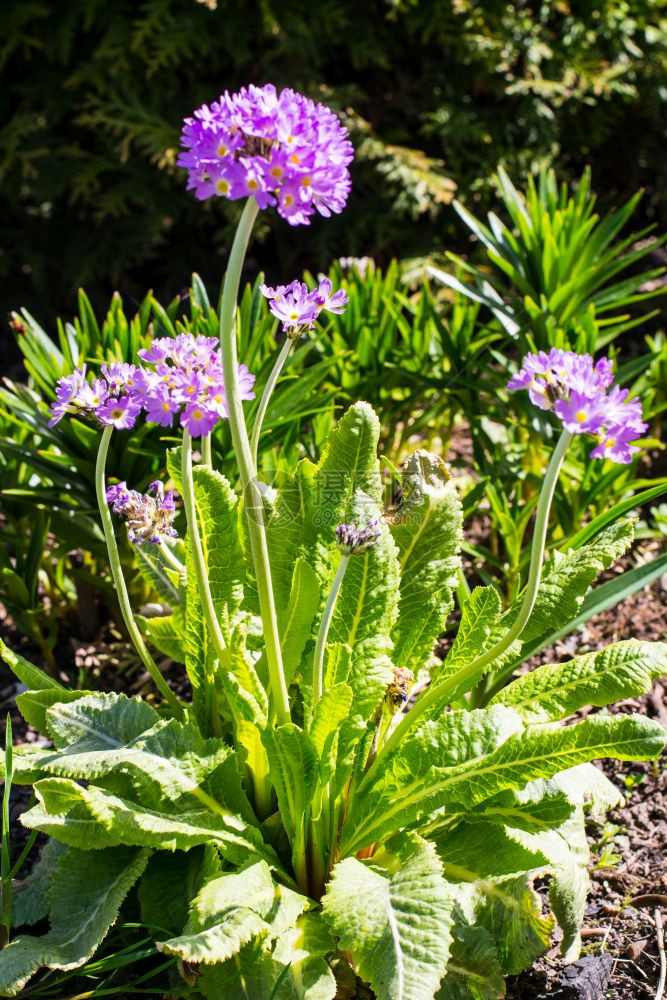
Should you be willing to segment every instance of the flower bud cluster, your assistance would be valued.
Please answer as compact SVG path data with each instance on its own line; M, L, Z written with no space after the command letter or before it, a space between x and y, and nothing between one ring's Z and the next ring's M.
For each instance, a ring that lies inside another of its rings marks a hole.
M142 494L137 491L128 489L125 482L110 486L106 492L106 499L114 512L126 520L128 528L128 536L131 542L138 545L146 541L160 545L163 537L176 537L177 533L172 524L176 509L174 495L171 491L165 492L163 484L158 480L149 485L147 494Z
M342 288L333 293L331 279L323 278L316 289L310 290L306 284L296 280L287 285L280 285L274 288L264 284L260 286L260 291L269 301L269 309L283 324L283 330L292 339L296 339L314 327L319 315L323 311L338 314L342 314L349 301L347 294Z
M552 410L571 434L588 434L597 438L598 444L590 454L595 458L606 458L616 463L627 464L639 449L632 442L641 437L648 427L642 420L641 402L637 399L629 399L629 391L616 385L612 387L613 377L611 361L604 356L595 364L590 355L554 349L546 353L528 354L524 359L521 369L507 384L509 390L527 389L532 402L543 410Z
M254 197L260 209L275 205L279 214L291 225L308 224L315 210L324 216L340 212L345 205L351 186L348 166L353 158L353 149L346 130L331 110L290 89L279 91L270 84L259 87L252 85L235 93L224 92L218 101L201 107L185 120L181 141L185 151L179 156L178 165L188 169L188 186L200 200L221 196L231 200Z
M336 538L339 551L344 555L363 554L376 545L381 536L381 523L379 518L371 517L362 525L356 525L352 523L342 524L335 529Z

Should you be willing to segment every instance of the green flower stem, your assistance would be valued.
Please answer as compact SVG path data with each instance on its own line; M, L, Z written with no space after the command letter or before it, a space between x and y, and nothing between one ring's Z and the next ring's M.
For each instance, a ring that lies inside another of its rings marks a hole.
M267 381L262 395L253 426L251 438L251 450L253 461L256 467L259 442L263 422L270 399L288 356L293 343L292 339L288 337L283 345Z
M521 634L534 609L539 587L551 505L557 481L572 435L564 429L559 439L546 471L537 508L532 545L528 580L520 610L513 624L505 635L487 651L476 658L450 677L439 683L432 684L416 702L413 708L403 717L379 752L374 762L366 773L359 787L367 783L381 758L395 749L408 732L435 703L443 703L443 698L477 675L489 664L500 658L503 654Z
M167 544L163 543L160 547L160 552L165 562L176 572L181 576L184 577L186 573L185 567L175 555Z
M326 602L319 628L314 652L312 690L313 711L323 694L323 673L324 657L329 628L343 581L351 556L345 553L341 558L331 587Z
M201 445L202 457L202 464L212 468L212 434L210 433L202 437Z
M96 494L109 556L110 567L121 611L126 628L147 671L160 692L180 719L183 714L182 706L166 682L148 650L135 620L123 574L114 532L113 524L106 497L105 468L110 440L113 428L108 426L103 429L96 462L95 477Z
M207 625L221 669L229 669L229 654L221 631L212 597L201 538L198 525L194 489L192 465L192 437L185 428L183 432L181 469L181 487L198 589L202 604ZM221 735L220 718L216 705L214 677L208 680L213 688L213 701L214 707L212 723L216 737Z
M235 454L238 464L248 525L248 530L257 586L260 610L263 625L270 684L278 725L290 722L289 698L283 668L263 511L263 500L257 481L256 472L244 417L238 374L236 326L236 310L242 265L251 232L258 210L256 200L249 198L244 208L235 236L225 277L220 312L220 334L221 356L230 427Z

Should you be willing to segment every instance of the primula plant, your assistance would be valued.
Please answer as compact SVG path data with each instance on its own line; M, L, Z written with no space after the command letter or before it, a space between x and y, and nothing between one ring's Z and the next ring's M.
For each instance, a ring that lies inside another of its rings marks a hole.
M142 922L181 974L181 993L209 998L330 1000L356 996L365 982L379 1000L490 1000L503 995L503 975L524 969L547 947L557 922L567 958L576 957L587 889L585 811L602 812L619 800L617 791L591 762L597 758L654 759L665 746L665 731L644 716L594 714L565 725L581 709L640 694L667 668L667 646L628 640L561 664L541 666L502 686L532 643L573 619L590 584L632 541L632 523L610 523L543 563L551 499L573 434L595 436L594 452L623 463L643 430L639 404L612 386L611 364L562 350L528 357L508 386L522 390L563 425L537 504L527 587L517 601L504 609L493 586L469 590L461 569L462 515L457 494L441 459L420 449L406 460L399 481L384 489L378 457L379 420L368 403L355 403L340 420L317 463L305 459L276 487L260 480L256 458L264 415L292 342L308 335L323 310L345 310L347 297L323 280L315 289L298 282L262 290L287 336L249 428L242 403L253 394L253 377L237 356L236 304L242 263L258 208L275 206L294 226L343 207L348 191L349 143L332 113L291 92L252 87L201 110L186 125L184 162L198 196L247 197L232 249L221 303L219 340L186 334L156 340L131 363L109 366L95 379L81 369L61 380L51 420L84 420L101 430L96 469L97 498L120 607L137 652L162 697L152 701L68 689L3 646L4 658L28 689L17 700L26 720L51 740L53 747L20 747L6 757L8 779L33 785L35 801L21 822L50 838L34 873L14 894L3 878L4 927L35 923L48 915L51 930L41 936L14 932L0 955L0 993L15 996L42 966L68 971L84 965L102 941L135 884ZM106 468L111 436L136 433L143 420L180 431L182 444L167 453L165 475L142 495ZM115 535L124 523L166 613L150 620L136 617L125 583ZM239 495L211 462L210 434L219 420L228 420L238 466ZM185 664L192 698L178 698L157 667L150 646ZM434 659L433 650L457 595L459 627L445 661ZM182 501L188 532L175 536L174 513ZM537 878L549 879L548 912L533 885ZM501 680L479 697L479 683L488 675Z

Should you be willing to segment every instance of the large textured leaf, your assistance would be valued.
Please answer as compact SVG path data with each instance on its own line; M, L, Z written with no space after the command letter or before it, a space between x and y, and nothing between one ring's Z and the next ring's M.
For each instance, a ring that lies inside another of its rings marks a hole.
M289 596L289 600L279 616L279 631L281 639L281 648L286 682L289 686L297 673L303 652L311 637L313 623L320 604L320 584L317 575L306 559L301 556L295 561ZM265 652L256 667L259 677L268 676Z
M46 917L49 909L47 893L53 878L56 862L67 849L64 845L50 838L43 846L39 858L27 876L12 883L12 928L34 924Z
M178 663L184 663L186 658L184 640L185 627L181 615L172 614L150 618L137 617L151 643L162 653Z
M226 961L254 938L279 935L292 926L309 903L306 897L274 882L269 868L264 862L258 862L237 873L225 874L208 882L199 892L192 904L188 921L181 935L157 944L160 950L191 962L210 964Z
M407 801L409 793L417 789L428 797L427 790L440 774L457 774L470 761L480 760L523 726L517 714L501 706L495 706L486 710L450 712L422 725L399 745L396 751L379 759L375 769L360 784L343 831L342 848L344 854L354 853L372 842L384 840L395 831L408 826L437 809L440 803L436 800L422 801L420 792ZM367 838L367 831L382 830L380 835Z
M398 547L401 579L399 615L392 634L396 662L417 672L430 659L437 637L443 629L453 603L452 593L457 581L462 520L461 504L442 460L420 449L406 461L403 476L403 500L393 520L392 533Z
M268 728L262 735L269 762L269 773L276 792L282 821L291 844L294 861L302 855L305 841L308 810L317 783L319 764L317 752L310 736L292 722L274 729Z
M154 935L179 935L187 920L190 906L193 899L206 883L220 874L221 864L219 854L213 845L203 845L187 851L177 851L173 852L159 851L150 858L147 869L141 880L138 891L142 922L148 926Z
M396 838L390 849L369 864L350 857L335 866L323 902L324 915L332 931L338 938L342 949L352 954L359 977L370 983L378 1000L431 1000L443 976L449 955L453 903L451 890L442 874L442 867L431 844L413 836Z
M47 688L40 690L30 690L16 696L16 704L23 717L28 724L43 734L47 735L47 710L56 704L74 702L95 692L83 690L68 690L57 688Z
M501 609L500 599L494 587L475 587L463 608L459 627L453 644L442 665L431 670L432 679L436 682L453 675L487 650L494 641Z
M32 690L40 690L53 689L64 690L63 686L53 679L43 670L35 666L22 656L11 649L0 638L0 657L20 681Z
M28 828L40 830L71 846L85 848L94 842L99 848L123 845L142 846L168 850L184 850L203 844L216 845L225 858L236 864L244 863L252 855L263 858L284 877L289 878L272 849L263 843L259 832L222 808L184 810L166 807L150 809L134 801L93 785L85 788L73 780L61 778L46 778L38 781L34 787L37 804L21 816L21 822Z
M667 643L645 642L632 639L614 644L602 650L580 656L561 664L548 664L520 677L494 697L493 703L500 703L515 709L527 722L547 722L561 719L587 705L602 707L622 698L635 697L647 692L654 680L667 672Z
M148 852L120 846L112 851L80 851L69 848L57 861L49 893L50 931L42 937L23 935L16 938L0 953L0 995L14 996L19 993L30 977L42 966L63 970L76 969L91 957L112 924L127 893L146 867Z
M662 753L667 735L660 725L641 716L592 717L570 727L536 727L517 732L515 713L506 709L504 737L499 735L497 749L492 750L493 726L491 712L505 707L496 705L484 711L450 713L436 722L428 722L378 765L372 778L357 793L343 833L343 852L349 854L386 837L391 830L415 825L425 816L454 806L468 810L505 789L522 788L533 779L550 777L577 764L608 756L624 760L651 759Z
M481 926L472 926L462 919L455 924L452 931L451 955L444 980L434 1000L500 1000L505 994L505 986L503 972L498 959L496 944L490 932Z
M504 660L509 660L508 668L521 662L520 647L534 642L575 617L584 599L585 594L597 576L630 547L634 537L633 522L628 520L611 526L600 532L593 541L577 549L554 553L551 559L545 564L535 606L530 618L517 643L513 645ZM501 633L511 626L519 611L521 600L517 600L505 613L500 620Z

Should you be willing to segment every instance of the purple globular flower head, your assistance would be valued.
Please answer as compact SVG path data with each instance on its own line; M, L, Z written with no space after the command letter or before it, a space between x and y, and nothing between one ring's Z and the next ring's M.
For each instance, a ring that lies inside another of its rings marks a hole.
M185 119L181 140L184 149L177 162L189 172L188 186L200 200L218 196L233 200L253 196L261 209L275 205L280 215L293 225L308 224L315 211L324 216L340 212L345 205L351 186L348 166L353 158L353 149L346 130L331 110L290 89L279 91L270 84L259 87L252 85L233 94L226 91L219 100L196 110L193 117Z
M349 301L346 291L341 289L332 294L332 282L327 278L323 278L316 289L310 291L306 284L296 280L287 285L280 285L274 288L266 285L260 285L260 291L269 301L269 309L283 324L283 330L291 339L296 339L314 327L320 313L324 310L341 315Z
M136 395L145 409L147 421L171 427L176 415L180 415L180 423L193 436L208 435L219 418L228 416L222 366L217 351L218 339L188 334L180 334L174 338L165 337L154 340L150 347L138 352L144 364L135 372ZM238 373L242 399L253 399L255 378L244 364L239 364Z
M594 435L598 440L598 445L589 455L595 458L605 458L618 463L628 463L639 450L632 442L641 437L648 427L642 420L640 400L629 398L629 391L613 385L613 374L610 360L606 356L594 364L590 355L553 349L549 353L527 354L520 371L506 384L509 390L527 389L532 402L544 410L553 411L569 433Z
M146 541L160 545L163 537L176 537L177 533L172 524L176 508L173 491L165 492L163 484L159 481L151 483L146 494L142 494L135 490L128 489L125 482L107 487L106 498L114 512L126 520L128 528L128 536L131 542L138 545Z

